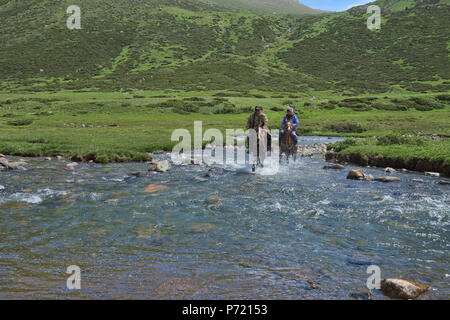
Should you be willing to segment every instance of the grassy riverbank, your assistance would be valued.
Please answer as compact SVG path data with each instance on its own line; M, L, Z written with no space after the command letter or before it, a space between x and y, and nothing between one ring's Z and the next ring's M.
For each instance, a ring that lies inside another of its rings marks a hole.
M146 153L158 150L170 150L176 142L171 142L171 135L174 129L185 128L192 131L194 121L202 121L204 130L215 127L221 130L243 128L253 105L262 105L272 128L279 128L284 112L284 104L296 105L301 123L299 131L300 135L327 135L361 137L380 137L392 132L399 134L450 136L450 115L449 94L418 94L403 92L388 94L353 97L334 96L328 92L288 93L248 92L181 92L159 91L121 92L83 92L61 91L17 94L0 94L0 153L25 156L52 156L61 155L71 158L101 162L122 161L140 161L148 159ZM341 149L340 153L360 153L366 155L382 155L408 159L412 157L450 161L448 137L435 142L424 138L422 144L413 144L397 141L385 146L376 142L371 138Z

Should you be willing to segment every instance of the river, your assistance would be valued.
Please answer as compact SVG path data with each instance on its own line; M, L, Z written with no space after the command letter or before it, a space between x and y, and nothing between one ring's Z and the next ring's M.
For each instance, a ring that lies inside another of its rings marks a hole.
M89 299L305 299L386 299L378 289L370 292L366 287L368 265L379 266L382 278L409 278L432 286L420 299L450 299L449 280L449 186L436 183L440 179L416 173L393 173L402 181L393 183L355 181L346 179L347 170L322 170L325 163L321 158L298 158L296 163L281 166L274 174L252 174L234 167L216 170L208 178L206 166L176 165L167 173L146 173L147 163L106 164L82 163L73 171L62 170L68 161L46 161L40 158L26 159L31 166L25 171L0 171L0 299L24 298ZM81 290L68 290L66 269L72 265L80 266L81 274ZM150 183L168 187L152 194L142 192ZM364 168L365 172L376 176L387 175L382 169ZM325 137L302 138L301 143L324 142ZM146 172L140 178L129 174L135 171ZM168 154L157 154L157 159L168 159Z

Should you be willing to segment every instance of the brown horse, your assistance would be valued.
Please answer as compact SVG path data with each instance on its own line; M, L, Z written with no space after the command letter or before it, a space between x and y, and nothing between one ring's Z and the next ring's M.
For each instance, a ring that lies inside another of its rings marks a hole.
M292 136L293 126L292 119L291 121L287 121L283 129L284 131L280 141L280 162L281 162L283 154L283 152L286 156L287 161L289 164L289 158L291 155L294 159L294 163L296 160L297 150L296 145Z

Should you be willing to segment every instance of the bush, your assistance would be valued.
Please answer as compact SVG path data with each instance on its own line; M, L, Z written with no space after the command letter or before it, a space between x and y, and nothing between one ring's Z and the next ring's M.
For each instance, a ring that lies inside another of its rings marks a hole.
M345 122L341 123L333 124L327 126L326 129L330 131L334 131L340 133L361 133L365 131L365 130L360 124L351 122Z
M185 101L197 101L195 102L202 101L206 101L206 99L199 97L190 97L182 99Z
M345 139L347 140L340 141L336 143L329 145L330 149L327 147L327 151L333 149L335 152L339 152L349 147L354 146L363 145L363 143L361 140L353 139Z
M218 109L214 111L214 114L227 114L240 113L241 111L234 106L236 105L230 104L226 104L222 109Z
M444 101L448 101L446 102L450 101L450 95L446 94L441 94L443 95L438 95L434 98L437 100Z
M419 145L423 145L424 143L423 139L404 136L396 133L390 133L386 135L381 137L377 137L377 145L393 145L402 144Z
M185 103L183 104L173 108L173 111L177 113L183 114L190 113L195 113L199 112L199 107L195 105L189 103Z
M278 112L284 111L286 109L279 107L275 106L275 107L270 108L270 110Z
M440 109L444 108L444 105L436 101L420 97L412 97L408 100L412 103L412 107L419 111L430 111L434 109Z
M373 107L380 110L397 111L407 111L408 109L408 107L404 105L393 104L381 103L377 103L373 105Z
M33 120L12 120L14 121L9 121L8 120L7 125L14 126L24 126L29 125L33 123Z

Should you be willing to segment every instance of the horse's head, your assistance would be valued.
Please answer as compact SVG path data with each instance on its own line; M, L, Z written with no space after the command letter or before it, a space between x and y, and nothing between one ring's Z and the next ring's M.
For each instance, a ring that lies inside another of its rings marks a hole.
M288 120L285 125L284 129L289 131L289 132L293 130L293 124L292 120Z

